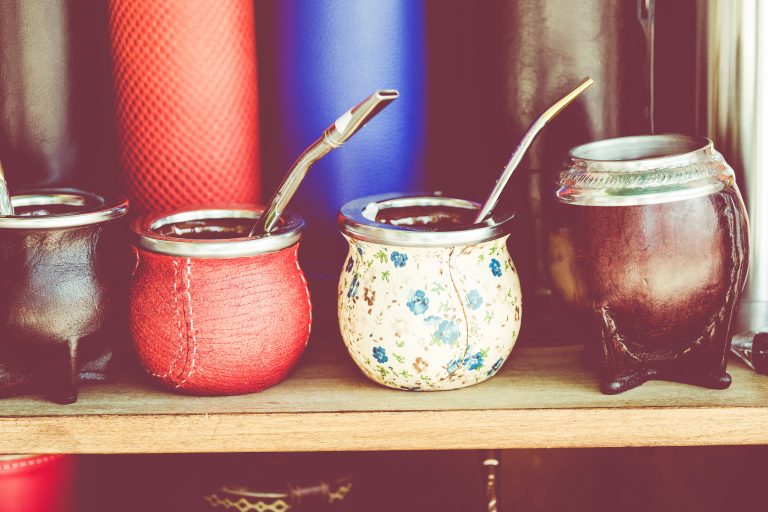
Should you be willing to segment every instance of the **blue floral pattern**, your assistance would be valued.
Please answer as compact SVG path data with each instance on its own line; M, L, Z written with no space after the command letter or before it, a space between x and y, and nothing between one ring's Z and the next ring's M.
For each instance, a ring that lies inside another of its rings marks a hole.
M482 368L484 364L484 354L481 352L477 352L467 358L467 363L469 370L474 371Z
M464 247L460 249L439 247L403 247L350 239L351 248L338 286L339 319L342 336L351 356L365 375L377 382L396 389L421 390L453 389L482 382L497 373L509 355L520 327L521 298L518 276L505 242L502 238Z
M499 370L502 365L504 358L499 358L493 365L489 371L487 373L488 377L494 374Z
M412 292L406 304L409 310L415 315L424 314L427 310L429 306L429 299L426 294L423 290L417 290L414 292Z
M493 275L497 277L501 277L502 275L501 267L500 263L496 258L492 258L489 267L491 270Z
M386 353L386 349L380 346L373 347L373 355L376 360L380 363L386 363L389 359Z
M448 374L452 374L462 367L466 367L471 371L475 371L483 368L486 355L482 350L473 354L469 354L471 351L471 347L469 347L468 353L465 357L452 360L449 363L446 367L446 371Z
M390 259L396 268L401 267L405 267L408 260L407 254L397 251L393 251L390 255Z
M453 321L447 320L442 320L439 324L435 332L434 331L434 336L438 339L444 344L451 344L455 343L459 336L459 332L457 326Z
M359 283L358 274L356 273L353 277L353 278L348 290L347 295L348 298L351 298L356 295L359 287Z
M468 292L466 296L467 304L471 310L477 310L483 303L483 299L481 295L478 290L474 289Z

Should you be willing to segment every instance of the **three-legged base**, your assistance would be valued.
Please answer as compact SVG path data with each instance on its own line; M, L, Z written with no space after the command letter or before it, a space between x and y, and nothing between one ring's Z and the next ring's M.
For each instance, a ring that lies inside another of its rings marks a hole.
M696 373L685 371L677 371L666 369L647 368L616 378L601 379L600 388L604 394L613 395L625 392L651 380L660 380L690 384L712 389L726 389L731 385L732 379L726 371L718 374L708 373Z

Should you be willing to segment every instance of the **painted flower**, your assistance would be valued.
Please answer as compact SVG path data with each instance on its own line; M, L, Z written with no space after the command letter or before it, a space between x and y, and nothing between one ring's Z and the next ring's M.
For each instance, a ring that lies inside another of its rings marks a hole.
M493 365L491 368L487 373L488 376L495 374L500 368L503 362L503 358L499 358Z
M370 306L372 306L375 302L375 298L376 294L375 290L372 290L366 287L364 290L364 299L366 303Z
M358 290L359 286L358 274L354 274L352 281L348 290L347 297L350 298L356 295Z
M417 290L414 292L412 292L407 303L407 306L414 315L419 315L424 313L427 311L429 304L429 299L423 290Z
M346 265L345 272L348 273L352 271L354 264L354 260L350 255L350 257Z
M429 363L421 357L417 357L414 362L413 365L414 369L419 373L422 373L429 365Z
M373 347L373 355L376 360L380 363L386 363L389 359L386 353L386 349L380 346Z
M357 251L360 256L364 255L363 254L363 251L362 246L361 248L358 244L357 249Z
M390 254L390 258L393 263L395 267L404 267L408 259L407 254L396 251L394 251Z
M484 356L482 352L479 352L469 356L466 360L465 364L467 364L470 370L476 370L482 368L484 364Z
M459 335L458 329L456 325L453 321L447 320L442 320L438 326L434 334L443 344L449 345L454 343L458 339Z
M466 296L466 300L468 305L470 309L475 310L479 308L483 304L483 300L478 290L474 289L468 292Z
M489 267L491 270L493 275L499 278L502 274L500 262L495 258L492 258Z

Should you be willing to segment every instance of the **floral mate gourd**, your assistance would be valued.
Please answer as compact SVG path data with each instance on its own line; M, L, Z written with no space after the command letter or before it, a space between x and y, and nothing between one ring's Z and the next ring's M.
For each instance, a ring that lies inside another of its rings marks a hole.
M338 292L338 313L342 336L351 356L366 376L383 385L408 390L440 390L458 388L481 382L493 376L507 359L519 333L521 313L521 292L518 276L506 246L511 215L499 212L480 224L472 224L480 205L468 201L434 196L407 196L391 194L360 199L344 204L338 222L351 248L341 274Z

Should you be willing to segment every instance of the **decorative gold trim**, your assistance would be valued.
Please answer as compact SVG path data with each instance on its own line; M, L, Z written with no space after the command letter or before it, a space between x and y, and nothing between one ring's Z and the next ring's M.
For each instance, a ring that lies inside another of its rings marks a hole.
M329 504L345 501L352 488L353 482L349 481L342 483L337 481L338 488L331 490L331 485L322 481L318 487L291 488L290 499L284 494L266 494L262 492L250 492L246 489L223 487L218 492L224 492L225 497L221 497L215 492L203 498L213 507L211 508L235 509L241 512L286 512L293 509L292 503L299 505L303 495L311 494L316 496L320 495L324 496ZM234 493L236 497L240 495L239 499L234 500L226 496L227 493ZM289 499L290 503L281 498Z
M348 482L347 484L341 485L339 487L335 492L328 492L328 502L333 503L337 501L343 501L352 488L352 482Z
M241 498L234 502L228 498L221 498L215 493L203 498L214 508L221 507L225 509L236 509L240 512L285 512L293 508L288 503L281 499L279 499L271 503L267 503L263 501L251 502L245 498Z

